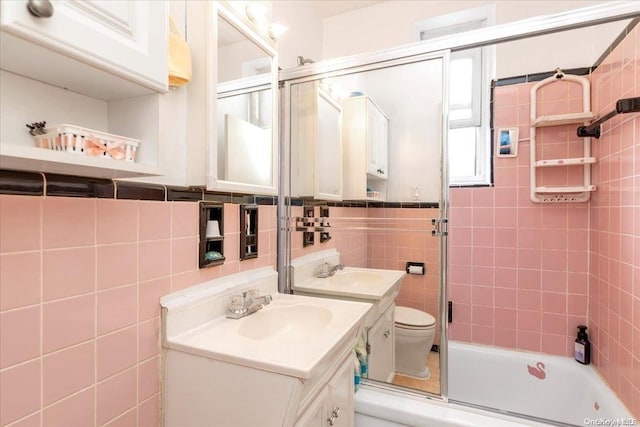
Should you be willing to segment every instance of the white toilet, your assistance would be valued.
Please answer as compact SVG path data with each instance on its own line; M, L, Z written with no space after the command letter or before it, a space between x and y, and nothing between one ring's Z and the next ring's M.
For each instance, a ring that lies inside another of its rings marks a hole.
M429 370L426 366L426 361L434 340L436 320L433 316L423 311L407 307L399 306L395 306L395 369L396 373L424 379L429 378L430 374Z

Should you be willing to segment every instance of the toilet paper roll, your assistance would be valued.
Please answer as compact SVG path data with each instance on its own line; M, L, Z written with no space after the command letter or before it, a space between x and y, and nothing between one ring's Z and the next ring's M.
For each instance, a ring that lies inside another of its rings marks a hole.
M211 220L207 221L206 233L206 237L220 237L220 233L218 221L216 220Z
M424 268L421 266L409 266L408 274L414 274L423 275L424 273Z

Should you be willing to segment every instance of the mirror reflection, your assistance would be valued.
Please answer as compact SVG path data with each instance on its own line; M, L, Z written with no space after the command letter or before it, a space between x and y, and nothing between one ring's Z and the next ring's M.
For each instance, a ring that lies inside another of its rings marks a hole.
M273 92L271 88L272 57L253 41L230 23L219 16L218 21L218 62L217 145L217 180L271 188L274 182L273 99Z
M439 341L439 239L431 236L430 219L440 218L442 113L443 101L443 58L435 55L427 58L408 60L399 65L378 65L363 71L290 83L291 113L291 195L303 199L304 204L315 206L314 216L326 217L324 205L329 201L330 239L305 246L302 233L292 233L291 240L292 287L293 293L370 302L374 307L365 324L366 331L359 354L367 378L436 394L440 392L438 351ZM316 188L326 188L324 192L305 190L303 184L310 174L316 181ZM291 217L303 216L303 207L293 205ZM336 192L340 174L342 178L342 194ZM407 261L415 264L410 274L406 274ZM317 129L325 129L321 138Z

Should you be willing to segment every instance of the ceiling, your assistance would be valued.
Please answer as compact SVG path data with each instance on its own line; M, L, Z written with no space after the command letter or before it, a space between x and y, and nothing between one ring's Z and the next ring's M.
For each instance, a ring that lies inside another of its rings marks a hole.
M305 0L306 3L310 3L320 17L325 18L348 12L353 10L370 6L381 2L381 0L320 0L322 1Z

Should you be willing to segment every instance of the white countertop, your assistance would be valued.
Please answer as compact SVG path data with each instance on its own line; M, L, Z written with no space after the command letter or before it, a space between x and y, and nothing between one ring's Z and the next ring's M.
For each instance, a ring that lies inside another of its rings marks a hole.
M302 281L293 285L293 290L324 295L331 295L339 297L345 297L364 300L381 300L392 292L397 292L402 281L406 273L400 270L393 270L347 267L342 270L338 270L333 276L326 278L319 278L313 277Z
M365 317L372 306L367 303L325 299L296 295L274 294L272 302L261 310L241 319L228 319L224 315L216 317L198 326L167 338L166 347L209 358L304 379L312 377L322 361L334 356L333 352L340 349L350 341L356 340Z

